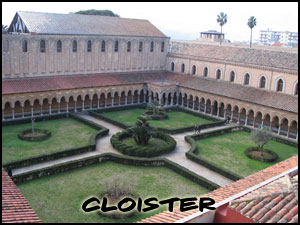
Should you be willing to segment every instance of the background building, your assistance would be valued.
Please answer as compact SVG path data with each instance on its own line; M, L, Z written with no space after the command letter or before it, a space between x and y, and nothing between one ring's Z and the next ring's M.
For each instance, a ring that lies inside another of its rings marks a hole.
M260 43L266 45L271 45L275 43L280 43L291 46L298 46L298 32L280 31L273 31L270 29L266 30L261 30L260 33Z

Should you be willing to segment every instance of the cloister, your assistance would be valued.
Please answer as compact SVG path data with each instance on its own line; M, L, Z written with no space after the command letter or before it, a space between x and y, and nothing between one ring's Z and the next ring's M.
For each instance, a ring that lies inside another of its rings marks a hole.
M178 106L210 115L210 116L220 118L230 118L231 122L251 127L262 128L264 127L271 128L272 132L290 138L298 140L298 122L294 117L286 113L281 113L274 110L270 110L266 107L258 107L253 104L246 103L241 101L236 101L232 99L220 98L220 97L178 87L177 91L167 92L155 92L147 88L147 85L139 85L135 87L121 87L116 91L105 88L105 90L99 89L92 90L90 89L81 90L81 92L74 93L71 91L64 91L57 95L57 92L40 94L39 97L31 95L26 96L20 100L20 98L6 97L2 104L2 120L12 120L25 117L31 117L69 112L81 112L85 110L98 109L108 107L121 106L146 103L151 102L155 99L162 105L166 107L173 106Z

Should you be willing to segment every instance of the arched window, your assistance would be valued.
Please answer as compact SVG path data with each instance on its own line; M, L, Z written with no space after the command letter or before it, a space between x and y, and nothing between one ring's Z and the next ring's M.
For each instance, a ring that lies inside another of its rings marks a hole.
M196 66L194 64L192 67L192 75L195 75L196 73Z
M24 40L23 43L22 49L23 47L23 52L27 52L27 40Z
M232 71L230 72L230 76L229 80L230 82L234 82L235 78L235 73L236 72Z
M221 77L221 70L219 68L216 72L216 79L220 79Z
M182 63L181 68L181 72L184 73L185 69L185 64Z
M73 47L72 45L73 49L73 52L77 52L77 41L75 40L73 40Z
M62 44L61 40L58 40L57 43L57 52L62 52Z
M164 43L165 45L164 40L161 44L161 52L164 52Z
M118 52L118 41L115 41L114 50L116 52Z
M260 79L259 88L265 88L266 84L266 79L263 75Z
M105 52L105 41L103 40L101 44L101 52Z
M9 40L5 40L4 42L3 49L4 52L9 52Z
M206 66L203 71L203 76L206 77L208 76L208 68Z
M250 77L249 73L246 73L244 77L244 85L249 85L250 81Z
M150 52L153 52L154 48L154 42L152 40L150 48Z
M281 79L279 79L277 83L276 91L278 92L282 92L283 90L283 80Z
M298 95L298 81L295 86L294 93L294 95Z
M130 52L131 50L131 44L130 40L127 44L127 52Z
M92 44L91 40L88 40L87 45L87 52L91 52L92 50Z
M45 40L41 40L40 43L40 52L44 53L45 51Z
M175 69L175 65L173 61L171 64L171 71L174 71Z
M139 52L142 52L143 44L144 43L140 41L139 44Z

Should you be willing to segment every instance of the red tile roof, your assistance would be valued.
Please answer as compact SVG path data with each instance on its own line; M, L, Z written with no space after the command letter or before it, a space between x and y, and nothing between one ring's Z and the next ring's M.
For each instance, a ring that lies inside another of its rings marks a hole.
M231 202L231 207L243 215L257 222L264 223L286 223L296 221L298 222L298 173L297 175L291 176L287 175L276 180L260 188L255 190L240 198Z
M269 179L284 172L297 166L298 166L298 154L284 161L278 163L265 169L251 175L242 179L213 191L200 197L209 197L214 199L217 203L235 195ZM149 218L143 219L138 222L149 223L155 222L159 217L162 222L171 223L184 218L197 212L198 209L193 210L184 212L180 212L176 206L173 212L165 211ZM292 221L296 219L295 217L292 217ZM291 210L295 210L294 208Z
M179 86L193 89L217 95L261 105L292 112L298 113L298 97L290 95L263 90L256 88L239 85L233 83L202 78L184 74L179 74L161 71L159 72L137 72L125 73L103 74L79 75L30 78L26 78L6 80L2 80L2 95L11 94L16 94L34 92L82 88L90 88L110 86L119 85L138 84L146 83L148 81L155 81L178 82Z
M34 211L28 203L24 197L8 175L4 170L2 167L2 223L37 223L41 222L40 220Z

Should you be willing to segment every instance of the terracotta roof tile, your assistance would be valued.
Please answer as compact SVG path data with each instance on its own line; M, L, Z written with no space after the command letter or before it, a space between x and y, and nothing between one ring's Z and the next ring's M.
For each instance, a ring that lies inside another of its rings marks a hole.
M16 186L11 179L4 170L2 167L2 222L5 223L37 223L41 222L40 220L34 211Z

